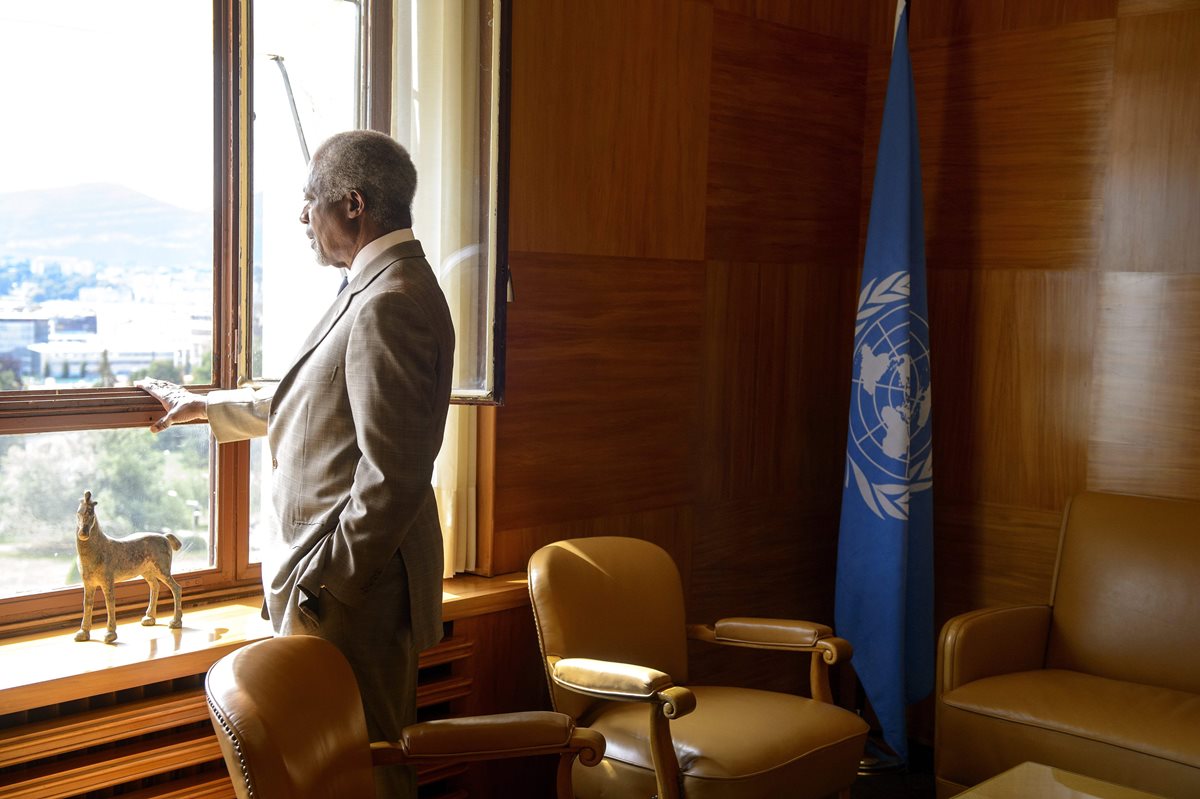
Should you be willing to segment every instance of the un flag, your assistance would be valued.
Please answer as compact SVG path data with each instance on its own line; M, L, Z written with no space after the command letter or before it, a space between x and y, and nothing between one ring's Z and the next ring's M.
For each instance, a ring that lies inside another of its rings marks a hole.
M835 606L837 633L854 645L853 663L887 743L901 758L907 759L907 706L932 691L934 672L931 383L925 273L923 217L915 101L907 38L908 6L901 3L887 91L872 198L855 333L849 431L839 538Z

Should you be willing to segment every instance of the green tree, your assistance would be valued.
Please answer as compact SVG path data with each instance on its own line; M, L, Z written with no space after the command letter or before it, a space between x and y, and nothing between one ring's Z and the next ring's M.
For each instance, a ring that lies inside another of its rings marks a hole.
M193 424L170 429L157 436L142 428L72 432L5 437L8 448L0 457L0 541L30 547L53 545L73 547L74 514L84 490L90 490L100 503L98 513L105 532L118 538L139 530L191 529L192 512L186 501L194 499L205 513L208 506L209 476L205 428Z
M92 490L97 437L90 433L64 433L60 434L16 436L0 460L0 540L28 545L42 545L55 542L73 545L74 513L84 490Z
M185 425L170 428L150 438L154 448L168 452L173 460L169 468L208 475L210 468L210 452L211 440L206 427L195 425ZM187 498L202 500L207 493L207 482L201 490L192 492Z
M139 530L155 530L164 527L177 527L183 516L164 507L168 502L167 489L162 485L164 453L155 447L150 432L138 429L110 430L104 446L97 452L94 493L106 508L101 522L122 534Z
M104 349L101 354L99 366L99 378L98 385L101 387L114 387L116 384L116 378L111 368L108 350Z
M0 390L18 390L23 388L23 382L20 375L22 370L20 362L15 358L11 356L0 356Z
M145 369L135 370L131 375L132 381L148 377L155 378L181 384L183 383L183 374L173 361L165 359L154 359Z
M197 384L206 384L212 382L212 353L210 349L203 353L199 362L191 372L192 376L192 383Z

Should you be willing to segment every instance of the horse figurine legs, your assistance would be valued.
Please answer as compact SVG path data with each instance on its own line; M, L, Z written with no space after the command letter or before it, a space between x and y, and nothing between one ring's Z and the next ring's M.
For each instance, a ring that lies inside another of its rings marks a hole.
M83 616L80 629L75 636L74 641L89 641L93 616L95 593L98 588L103 591L107 614L107 626L104 643L111 643L117 639L115 604L113 596L113 581L107 581L102 583L86 583L84 587L84 597Z
M107 615L107 625L104 643L111 643L115 641L117 637L116 626L116 604L114 592L114 581L110 578L105 581L103 586Z
M159 571L149 572L144 577L148 582L150 594L149 603L145 614L141 620L142 626L152 626L156 625L157 602L160 590L159 580L170 589L173 600L173 616L167 627L171 629L181 629L182 623L181 586L170 574ZM89 641L92 622L96 588L103 590L107 614L107 627L104 643L111 643L117 639L115 605L112 599L113 583L106 583L101 585L91 584L84 585L84 602L81 626L74 639L76 641Z
M92 623L95 589L95 585L91 584L85 584L84 589L84 599L83 612L80 629L75 636L75 641L85 641L90 639L90 632Z
M144 626L152 626L156 624L157 603L160 589L159 585L160 581L168 587L172 594L174 611L172 619L168 625L169 629L178 629L182 627L181 588L177 582L170 573L159 570L149 570L143 576L149 585L150 593L149 603L145 615L140 622Z

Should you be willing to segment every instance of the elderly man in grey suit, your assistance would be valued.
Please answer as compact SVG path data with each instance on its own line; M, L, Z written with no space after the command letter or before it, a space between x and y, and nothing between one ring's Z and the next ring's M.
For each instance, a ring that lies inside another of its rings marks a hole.
M409 154L390 137L370 131L352 131L330 137L312 157L301 218L320 264L350 268L349 282L301 346L296 359L276 385L196 394L162 380L138 383L162 403L167 413L150 427L156 432L176 423L206 418L221 443L267 434L272 454L273 493L278 529L263 558L263 580L268 614L278 634L314 634L334 642L347 657L358 679L372 739L397 739L403 726L415 720L417 653L441 639L442 547L438 512L431 484L433 463L441 445L450 396L454 335L446 301L411 229L410 209L417 179ZM408 769L376 769L381 798L415 796L415 779Z

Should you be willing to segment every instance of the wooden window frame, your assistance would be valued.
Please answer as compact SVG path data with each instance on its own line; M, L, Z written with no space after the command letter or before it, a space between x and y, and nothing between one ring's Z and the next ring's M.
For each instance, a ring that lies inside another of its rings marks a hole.
M213 383L191 388L199 393L238 385L238 316L244 284L249 232L248 138L249 98L248 53L249 5L241 0L213 0L213 193ZM215 527L212 556L216 567L175 575L184 590L185 601L248 593L258 588L259 567L249 564L247 551L249 498L241 486L249 481L249 443L240 443L212 447L212 517ZM35 390L0 393L0 434L27 434L146 427L162 414L160 404L144 392L134 388ZM8 635L57 623L80 613L82 590L75 587L43 593L0 598L0 628ZM117 585L115 592L118 609L133 607L146 602L147 591L144 581L136 580Z
M213 0L213 133L214 137L213 214L213 383L188 388L198 393L236 387L251 371L251 345L240 327L251 319L252 185L250 162L253 141L251 64L253 47L249 0ZM212 474L210 514L215 531L211 545L214 567L175 575L188 605L260 592L260 566L249 559L250 441L218 445L210 437ZM0 391L0 435L147 427L162 414L159 403L137 388ZM498 84L497 242L495 256L495 311L492 391L484 396L455 399L456 404L493 406L503 404L504 380L505 297L509 286L507 255L508 134L511 24L511 0L499 0L497 12L501 26ZM389 132L391 119L392 0L359 0L364 22L360 31L360 126ZM80 615L82 589L74 587L42 593L0 598L0 637L64 624ZM119 584L114 591L119 612L145 604L148 590L141 579ZM490 445L491 409L486 408L480 431L482 469L493 470ZM481 520L478 536L484 574L490 570L490 518ZM484 20L493 21L493 0L479 0ZM490 508L490 481L482 481L481 500ZM487 180L483 180L481 202L488 205Z

